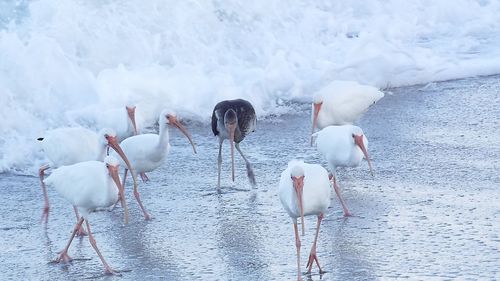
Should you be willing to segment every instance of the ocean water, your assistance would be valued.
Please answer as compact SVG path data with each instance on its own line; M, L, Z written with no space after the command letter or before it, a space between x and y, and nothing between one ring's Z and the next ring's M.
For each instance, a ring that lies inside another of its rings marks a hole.
M240 97L252 101L260 119L294 112L293 101L307 102L314 92L335 79L353 80L383 88L500 73L500 2L463 0L453 1L374 1L263 1L129 1L101 0L78 1L68 0L4 1L0 3L0 171L35 175L37 166L45 161L36 140L47 129L76 124L75 117L84 112L94 112L135 103L147 126L153 125L158 113L165 107L175 109L184 120L208 122L213 107L219 100Z

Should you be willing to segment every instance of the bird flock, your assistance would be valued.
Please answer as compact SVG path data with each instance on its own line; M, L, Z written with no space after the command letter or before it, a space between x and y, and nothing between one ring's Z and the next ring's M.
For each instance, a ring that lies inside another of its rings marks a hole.
M65 127L46 131L43 137L38 138L48 162L40 167L39 176L45 203L42 214L42 222L48 223L50 206L46 186L51 186L73 206L77 220L69 240L55 262L66 263L71 261L68 250L75 236L88 236L90 243L103 263L105 274L120 274L106 262L98 248L89 224L89 214L95 209L121 205L124 213L124 223L128 224L128 211L125 195L126 178L130 172L133 182L133 192L146 220L151 218L142 201L138 189L137 174L145 182L150 180L147 174L163 164L170 150L168 126L177 128L187 137L196 155L196 147L189 132L177 119L177 115L172 110L164 109L158 117L159 134L141 134L136 121L135 106L127 105L123 108L110 110L99 118L100 131L96 132L83 127ZM385 95L376 88L349 81L333 81L313 95L311 117L312 121L311 142L328 163L328 171L319 164L312 164L293 159L282 173L279 183L279 197L284 209L292 219L297 253L297 279L302 280L300 257L301 244L297 219L301 220L301 234L305 235L304 216L317 215L317 224L315 236L306 267L309 274L314 264L322 271L316 252L316 248L321 221L330 204L332 186L343 208L344 216L351 216L336 179L336 167L357 167L365 158L373 175L372 167L368 153L368 141L362 129L353 125L368 109ZM251 102L241 99L220 101L213 109L211 123L213 134L219 138L219 148L217 162L217 190L220 191L223 141L227 139L230 145L232 180L235 181L234 158L234 147L246 163L247 176L252 186L257 184L252 166L241 150L240 143L245 137L256 129L256 114ZM52 167L50 175L45 178L45 172ZM119 174L119 167L123 167L123 178Z

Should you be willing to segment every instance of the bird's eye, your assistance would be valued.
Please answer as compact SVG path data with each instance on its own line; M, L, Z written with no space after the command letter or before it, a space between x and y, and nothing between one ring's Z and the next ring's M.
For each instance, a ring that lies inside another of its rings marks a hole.
M109 168L109 164L106 164L106 167Z

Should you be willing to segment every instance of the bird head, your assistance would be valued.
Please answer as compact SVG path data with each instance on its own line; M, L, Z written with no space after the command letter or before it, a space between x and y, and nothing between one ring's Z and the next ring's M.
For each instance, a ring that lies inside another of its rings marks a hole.
M186 128L179 122L176 116L175 112L165 109L167 110L163 110L160 116L160 123L162 118L166 118L166 124L173 126L177 128L187 137L189 141L192 146L194 152L196 155L196 148L193 142L190 134Z
M113 129L109 128L104 128L99 131L98 135L100 143L104 145L109 145L111 141L112 142L117 142L117 137L116 133Z
M132 113L134 113L136 108L136 106L134 105L126 105L126 108L127 112Z
M177 121L176 117L177 115L173 110L169 109L165 109L160 113L159 122L160 124L166 122L164 123L172 125Z
M224 117L224 125L228 132L229 137L230 137L229 141L234 141L234 133L236 128L238 124L238 120L236 112L232 109L229 109L225 112Z
M292 178L297 178L302 177L303 179L304 175L304 171L302 167L298 165L294 166L293 166L290 172Z
M224 117L224 124L226 128L229 126L235 126L237 122L238 121L236 112L232 109L229 109L225 112Z

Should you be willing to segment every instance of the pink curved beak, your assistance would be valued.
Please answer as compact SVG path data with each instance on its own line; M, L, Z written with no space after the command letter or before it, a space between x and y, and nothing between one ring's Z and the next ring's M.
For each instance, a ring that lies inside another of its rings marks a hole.
M298 177L294 177L292 176L293 185L297 195L301 218L302 234L303 237L305 234L304 216L303 201L303 194L304 176Z
M134 135L136 135L138 134L137 129L135 118L135 111L136 107L134 106L126 106L126 108L128 116L132 123L134 131Z
M170 116L166 118L168 118L171 124L178 128L188 139L192 147L195 154L197 153L195 146L193 142L190 134L184 126L178 121L176 117L172 116Z
M122 206L124 209L124 214L125 224L128 224L128 210L124 194L124 188L121 183L119 178L118 171L118 165L114 166L108 165L108 170L119 191L119 195L121 202Z
M373 171L370 159L367 151L365 147L363 139L363 135L357 135L353 134L353 137L355 141L356 145L358 145L362 151L368 163L371 175L374 176Z
M235 179L234 158L234 135L236 127L236 121L234 124L230 124L226 125L226 129L228 130L229 136L229 140L231 149L231 153L232 171L232 180L234 183Z
M321 103L313 103L314 108L313 115L313 121L312 126L311 137L310 142L311 140L311 147L313 144L313 139L312 134L313 134L315 129L317 125L317 121L318 115L322 105L322 101Z
M112 148L118 153L125 163L128 169L131 173L133 178L134 188L135 191L137 187L137 181L135 173L128 159L119 145L117 141L116 137L107 136L107 141L108 139L108 145ZM128 217L128 210L125 210L126 212L125 216ZM125 222L128 223L128 221Z

